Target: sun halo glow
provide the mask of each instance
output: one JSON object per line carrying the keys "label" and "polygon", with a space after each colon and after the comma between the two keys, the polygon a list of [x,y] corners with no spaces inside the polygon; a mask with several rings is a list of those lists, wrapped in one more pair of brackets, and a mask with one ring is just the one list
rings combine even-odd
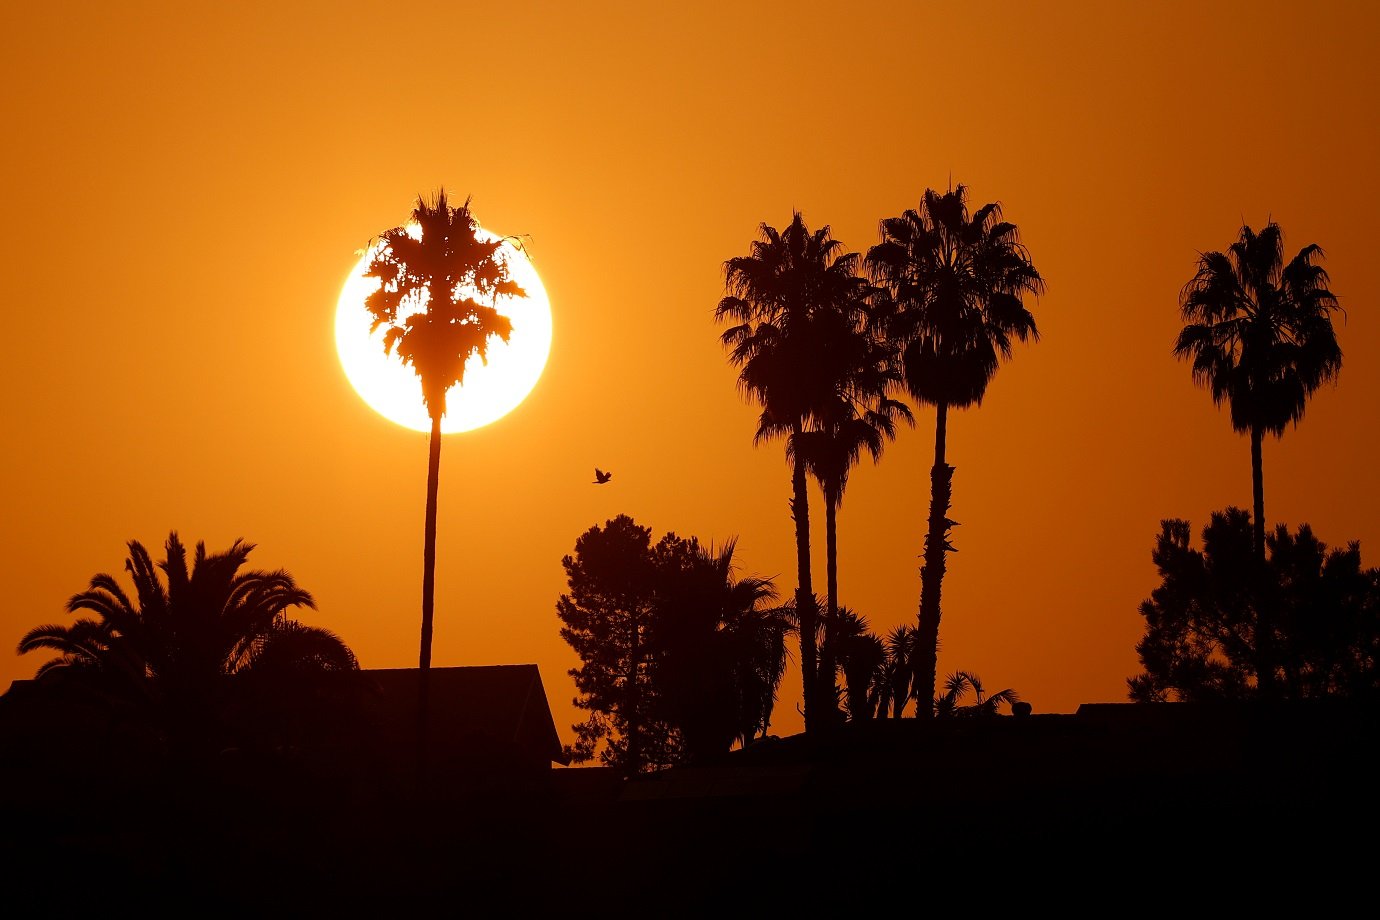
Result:
{"label": "sun halo glow", "polygon": [[[518,407],[534,387],[545,366],[551,346],[552,320],[548,296],[528,256],[507,240],[499,250],[513,280],[527,293],[525,297],[499,297],[494,306],[511,320],[513,328],[507,343],[495,337],[489,341],[487,365],[475,354],[466,363],[463,383],[448,390],[441,425],[442,434],[468,431],[492,423]],[[364,304],[367,296],[380,285],[379,279],[363,275],[378,248],[376,243],[360,258],[342,288],[337,305],[335,331],[337,350],[347,379],[368,405],[389,420],[416,431],[429,432],[432,424],[424,406],[420,381],[413,369],[403,363],[396,353],[386,354],[383,347],[384,327],[370,333],[372,318]],[[498,235],[479,229],[480,238],[494,240]]]}

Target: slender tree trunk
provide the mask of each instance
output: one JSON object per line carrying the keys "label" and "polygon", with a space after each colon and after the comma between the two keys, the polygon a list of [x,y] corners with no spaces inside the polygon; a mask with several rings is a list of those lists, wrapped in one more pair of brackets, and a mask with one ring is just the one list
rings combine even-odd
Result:
{"label": "slender tree trunk", "polygon": [[[816,615],[811,573],[809,516],[806,471],[803,458],[797,454],[793,466],[791,510],[795,525],[798,573],[798,586],[796,594],[796,604],[799,627],[803,689],[803,705],[805,729],[807,734],[813,730],[815,718],[816,671],[817,657],[815,637]],[[793,434],[797,436],[802,432],[798,421],[793,428]]]}
{"label": "slender tree trunk", "polygon": [[1251,432],[1252,484],[1253,498],[1253,547],[1257,572],[1256,599],[1256,629],[1255,633],[1257,688],[1261,696],[1269,698],[1277,695],[1277,682],[1275,678],[1274,631],[1274,593],[1265,548],[1265,521],[1263,487],[1263,428],[1253,425]]}
{"label": "slender tree trunk", "polygon": [[937,406],[934,466],[931,471],[931,501],[921,574],[921,594],[916,642],[916,664],[914,688],[917,704],[917,718],[932,718],[936,679],[938,636],[941,614],[941,593],[948,549],[948,535],[953,469],[945,461],[947,413],[947,404],[941,403]]}
{"label": "slender tree trunk", "polygon": [[837,489],[831,485],[825,489],[826,565],[827,598],[824,625],[824,641],[819,667],[820,715],[827,718],[829,724],[836,724],[838,714],[836,688],[837,654],[837,612],[838,608],[836,519],[837,515]]}
{"label": "slender tree trunk", "polygon": [[1263,452],[1262,448],[1263,430],[1257,426],[1252,428],[1251,437],[1254,532],[1254,550],[1258,561],[1264,563],[1266,559],[1265,554],[1265,527],[1263,485]]}
{"label": "slender tree trunk", "polygon": [[629,608],[634,611],[630,616],[631,632],[629,639],[630,643],[630,660],[629,671],[625,679],[624,717],[626,744],[625,769],[629,777],[640,771],[640,749],[638,692],[637,679],[639,667],[640,638],[635,605]]}
{"label": "slender tree trunk", "polygon": [[419,662],[418,713],[418,770],[423,774],[429,746],[429,680],[433,627],[437,516],[441,438],[441,420],[439,415],[434,415],[431,420],[432,424],[429,445],[427,491],[424,536],[424,564],[422,594],[422,616]]}

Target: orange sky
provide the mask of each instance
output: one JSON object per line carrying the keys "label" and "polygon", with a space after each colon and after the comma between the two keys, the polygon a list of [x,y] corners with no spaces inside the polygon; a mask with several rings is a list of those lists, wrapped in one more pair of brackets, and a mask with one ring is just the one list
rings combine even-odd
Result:
{"label": "orange sky", "polygon": [[[1242,223],[1280,222],[1290,251],[1317,241],[1347,316],[1337,330],[1346,361],[1338,384],[1316,394],[1301,425],[1264,450],[1269,521],[1311,524],[1325,542],[1362,541],[1364,561],[1379,565],[1380,281],[1376,280],[1377,14],[1369,3],[1085,3],[699,4],[671,13],[632,4],[317,4],[268,2],[194,11],[185,4],[29,4],[7,9],[0,44],[6,313],[17,326],[0,372],[4,428],[0,638],[9,650],[32,625],[69,621],[62,604],[98,571],[120,571],[128,538],[160,548],[170,528],[220,550],[240,535],[258,544],[251,564],[289,569],[320,603],[307,620],[337,630],[368,667],[414,666],[417,657],[426,438],[377,417],[348,386],[333,348],[337,292],[370,236],[403,221],[416,194],[447,185],[495,232],[526,234],[554,308],[554,347],[544,378],[520,409],[490,427],[445,439],[441,473],[435,664],[539,663],[564,741],[577,714],[554,606],[565,585],[560,559],[584,530],[623,512],[653,529],[719,541],[736,535],[744,568],[795,585],[788,469],[780,446],[752,447],[756,410],[739,399],[713,319],[725,259],[745,253],[761,220],[782,227],[795,207],[856,250],[876,242],[878,220],[915,205],[924,187],[965,182],[975,203],[1001,199],[1049,286],[1033,309],[1042,337],[1001,370],[982,408],[950,415],[957,548],[945,582],[940,673],[968,668],[994,689],[1013,686],[1041,713],[1123,698],[1143,623],[1135,608],[1157,582],[1149,554],[1161,517],[1189,517],[1197,530],[1213,509],[1250,503],[1249,446],[1169,351],[1178,328],[1177,297],[1199,250],[1227,247]],[[934,414],[924,409],[879,464],[854,471],[840,517],[840,597],[882,631],[915,618]],[[798,731],[799,677],[786,678],[774,730]],[[42,659],[0,651],[0,687],[33,673]],[[816,495],[817,588],[823,592],[823,525]],[[608,487],[590,485],[594,465],[616,472]]]}

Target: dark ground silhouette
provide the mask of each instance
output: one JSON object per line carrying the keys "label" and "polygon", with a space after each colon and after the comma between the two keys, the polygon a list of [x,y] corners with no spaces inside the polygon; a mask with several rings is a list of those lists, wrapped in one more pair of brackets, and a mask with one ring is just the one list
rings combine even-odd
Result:
{"label": "dark ground silhouette", "polygon": [[702,916],[710,912],[836,907],[856,913],[898,902],[977,909],[1095,909],[1099,912],[1297,904],[1316,912],[1368,892],[1379,798],[1375,787],[1377,707],[1350,703],[1244,704],[1099,704],[1068,713],[938,721],[891,720],[849,725],[822,738],[770,738],[704,766],[675,768],[624,781],[605,768],[558,769],[521,775],[475,768],[421,795],[403,785],[361,784],[352,762],[227,758],[188,772],[150,761],[100,729],[100,713],[86,712],[85,732],[66,730],[6,697],[1,708],[3,815],[0,852],[22,915],[131,904],[151,912],[396,914],[411,909],[519,914],[540,910],[578,916]]}

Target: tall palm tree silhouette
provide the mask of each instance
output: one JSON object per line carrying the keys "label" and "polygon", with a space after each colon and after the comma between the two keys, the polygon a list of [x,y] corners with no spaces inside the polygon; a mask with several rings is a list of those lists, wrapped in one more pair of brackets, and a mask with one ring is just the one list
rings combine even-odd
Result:
{"label": "tall palm tree silhouette", "polygon": [[866,262],[872,277],[888,290],[892,329],[901,347],[906,388],[919,402],[936,406],[935,452],[931,475],[931,500],[922,567],[914,692],[922,718],[931,715],[935,685],[942,584],[953,521],[948,518],[954,468],[945,461],[948,409],[979,405],[1002,360],[1011,357],[1013,341],[1039,340],[1034,318],[1024,304],[1025,294],[1041,295],[1045,286],[1019,239],[1016,226],[1003,220],[999,203],[987,203],[969,215],[966,186],[959,185],[942,194],[927,188],[919,207],[881,221],[881,242],[868,251]]}
{"label": "tall palm tree silhouette", "polygon": [[305,673],[355,670],[358,666],[354,654],[333,632],[297,622],[286,615],[290,607],[315,607],[312,597],[285,571],[242,570],[253,545],[237,539],[227,551],[208,555],[204,543],[197,543],[190,570],[184,545],[174,531],[167,539],[165,559],[155,564],[142,543],[130,541],[125,569],[132,577],[134,592],[132,598],[111,574],[93,576],[88,589],[71,597],[66,607],[70,613],[90,612],[70,625],[48,624],[31,629],[18,644],[20,654],[47,649],[60,654],[39,667],[37,677],[64,670],[86,680],[111,697],[133,703],[152,723],[169,744],[183,752],[196,752],[219,738],[228,705],[246,692]]}
{"label": "tall palm tree silhouette", "polygon": [[437,508],[442,419],[445,415],[447,391],[463,383],[467,361],[475,355],[486,361],[492,338],[507,342],[513,326],[495,305],[499,296],[522,297],[526,292],[509,277],[507,265],[499,252],[505,240],[484,235],[470,209],[469,197],[459,208],[451,205],[443,187],[429,203],[420,196],[412,213],[412,224],[394,228],[383,233],[365,276],[380,278],[380,286],[365,299],[372,318],[371,332],[384,327],[384,348],[390,354],[394,351],[420,378],[425,406],[431,422],[424,535],[424,560],[419,664],[421,675],[419,698],[422,733],[425,727],[433,626]]}
{"label": "tall palm tree silhouette", "polygon": [[1246,224],[1227,252],[1201,252],[1195,274],[1180,293],[1181,316],[1185,322],[1173,348],[1177,358],[1190,360],[1195,382],[1208,388],[1216,404],[1229,403],[1233,430],[1250,434],[1254,525],[1253,548],[1259,574],[1256,598],[1256,664],[1258,687],[1268,695],[1276,686],[1275,615],[1267,581],[1262,443],[1265,432],[1281,437],[1286,427],[1301,420],[1309,396],[1325,381],[1336,379],[1343,359],[1331,321],[1331,312],[1339,307],[1324,269],[1313,261],[1324,253],[1316,243],[1306,246],[1286,265],[1283,260],[1283,233],[1277,224],[1269,221],[1258,235]]}
{"label": "tall palm tree silhouette", "polygon": [[841,252],[842,244],[831,237],[828,225],[810,232],[799,212],[794,212],[791,223],[782,232],[764,223],[748,254],[725,262],[726,295],[717,306],[716,319],[733,324],[721,335],[733,365],[740,368],[739,389],[763,406],[754,443],[786,436],[792,471],[791,511],[795,524],[798,577],[795,607],[799,624],[805,729],[809,733],[815,725],[817,682],[816,610],[811,571],[806,463],[804,453],[790,450],[790,443],[824,412],[835,391],[830,368],[836,364],[824,317],[855,301],[865,282],[857,276],[858,254]]}
{"label": "tall palm tree silhouette", "polygon": [[1283,235],[1278,225],[1270,221],[1258,235],[1247,225],[1226,252],[1214,251],[1200,254],[1196,273],[1181,291],[1180,304],[1184,326],[1173,348],[1177,358],[1191,360],[1194,381],[1208,388],[1216,404],[1229,403],[1233,430],[1250,435],[1254,510],[1254,549],[1258,559],[1265,559],[1265,531],[1262,448],[1264,433],[1282,437],[1286,427],[1301,420],[1308,397],[1323,383],[1336,378],[1343,359],[1331,321],[1331,311],[1339,307],[1324,269],[1313,261],[1324,253],[1316,243],[1304,247],[1286,266],[1283,261]]}

